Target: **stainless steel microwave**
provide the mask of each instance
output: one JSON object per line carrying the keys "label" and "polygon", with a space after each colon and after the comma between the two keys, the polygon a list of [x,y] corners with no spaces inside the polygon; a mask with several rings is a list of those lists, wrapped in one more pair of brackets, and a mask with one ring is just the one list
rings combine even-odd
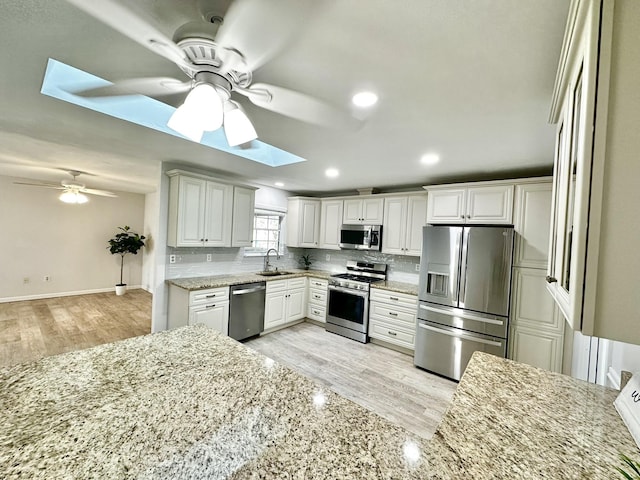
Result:
{"label": "stainless steel microwave", "polygon": [[381,251],[381,241],[382,225],[350,225],[342,224],[340,232],[340,240],[339,247],[342,249],[368,250]]}

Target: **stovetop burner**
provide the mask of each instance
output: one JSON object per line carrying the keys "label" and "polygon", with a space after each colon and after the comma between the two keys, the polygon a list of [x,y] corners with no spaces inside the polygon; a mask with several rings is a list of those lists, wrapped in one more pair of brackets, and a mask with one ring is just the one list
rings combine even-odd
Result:
{"label": "stovetop burner", "polygon": [[329,285],[358,290],[363,290],[368,291],[369,284],[380,281],[384,281],[386,277],[387,264],[376,264],[363,262],[347,261],[347,273],[336,274],[331,276],[329,280]]}

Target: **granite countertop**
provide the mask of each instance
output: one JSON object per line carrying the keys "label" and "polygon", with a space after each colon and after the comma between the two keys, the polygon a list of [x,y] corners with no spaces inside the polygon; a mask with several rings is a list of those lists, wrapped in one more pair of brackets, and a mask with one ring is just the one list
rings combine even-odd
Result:
{"label": "granite countertop", "polygon": [[378,282],[371,284],[371,288],[376,288],[383,289],[400,293],[418,296],[418,285],[409,283],[393,281],[385,281],[383,282]]}
{"label": "granite countertop", "polygon": [[314,479],[341,478],[425,478],[428,472],[425,441],[247,347],[204,326],[197,325],[126,340],[0,369],[0,478],[201,479],[297,478]]}
{"label": "granite countertop", "polygon": [[622,478],[615,470],[615,466],[623,466],[618,457],[619,453],[624,453],[638,461],[640,453],[633,439],[613,406],[618,391],[476,351],[464,374],[450,406],[430,443],[427,453],[431,478],[486,478],[501,479],[524,478],[572,478],[607,479]]}
{"label": "granite countertop", "polygon": [[287,272],[291,272],[290,274],[274,276],[264,276],[249,272],[246,273],[185,278],[167,279],[167,283],[190,291],[195,290],[214,288],[257,282],[279,280],[305,276],[310,277],[327,279],[331,276],[332,272],[317,270],[283,269]]}

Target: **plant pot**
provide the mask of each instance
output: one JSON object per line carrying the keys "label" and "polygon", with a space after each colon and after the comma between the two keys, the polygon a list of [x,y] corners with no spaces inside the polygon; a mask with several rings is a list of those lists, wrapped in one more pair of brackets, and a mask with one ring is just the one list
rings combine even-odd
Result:
{"label": "plant pot", "polygon": [[125,294],[127,285],[125,284],[119,284],[115,286],[115,291],[116,295],[120,296]]}

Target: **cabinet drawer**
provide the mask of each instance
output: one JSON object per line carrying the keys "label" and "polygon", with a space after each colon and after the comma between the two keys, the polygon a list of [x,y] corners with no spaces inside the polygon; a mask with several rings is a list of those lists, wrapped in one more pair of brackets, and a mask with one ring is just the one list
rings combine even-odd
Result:
{"label": "cabinet drawer", "polygon": [[289,289],[304,288],[306,285],[306,277],[297,277],[299,278],[295,278],[289,279],[287,281],[287,288]]}
{"label": "cabinet drawer", "polygon": [[310,303],[324,307],[326,305],[327,295],[327,290],[312,289],[309,290],[309,296],[308,301]]}
{"label": "cabinet drawer", "polygon": [[194,306],[224,301],[228,301],[229,297],[229,287],[222,287],[218,288],[194,291],[190,292],[189,301],[189,306]]}
{"label": "cabinet drawer", "polygon": [[394,292],[378,288],[372,288],[370,291],[371,300],[374,301],[382,302],[394,305],[404,306],[410,308],[417,308],[417,296]]}
{"label": "cabinet drawer", "polygon": [[370,319],[369,328],[369,336],[375,338],[407,348],[414,350],[415,338],[415,329],[411,330],[408,330],[404,328],[398,328],[386,322],[376,319]]}
{"label": "cabinet drawer", "polygon": [[375,302],[370,302],[370,316],[379,317],[397,325],[401,325],[405,328],[414,328],[416,321],[416,310]]}
{"label": "cabinet drawer", "polygon": [[310,304],[309,303],[308,308],[307,317],[311,319],[322,322],[326,322],[326,310],[324,306],[321,306]]}
{"label": "cabinet drawer", "polygon": [[267,281],[266,286],[266,293],[276,292],[281,291],[283,291],[287,289],[287,280],[270,280],[272,281]]}
{"label": "cabinet drawer", "polygon": [[309,278],[309,284],[310,288],[326,289],[328,286],[328,281],[323,279],[311,278]]}

